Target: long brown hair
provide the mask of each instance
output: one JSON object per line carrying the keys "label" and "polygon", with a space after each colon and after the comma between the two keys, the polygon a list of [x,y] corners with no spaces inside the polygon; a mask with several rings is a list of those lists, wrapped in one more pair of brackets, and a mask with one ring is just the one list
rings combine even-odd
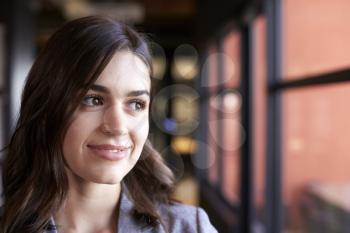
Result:
{"label": "long brown hair", "polygon": [[[117,50],[128,49],[141,58],[149,68],[151,73],[151,55],[145,37],[126,25],[107,17],[97,16],[91,16],[72,21],[67,23],[54,33],[37,58],[28,75],[22,96],[20,114],[15,131],[6,150],[2,169],[4,206],[0,224],[0,232],[5,233],[16,233],[20,232],[35,233],[43,231],[47,226],[50,218],[58,209],[66,198],[68,187],[68,181],[65,173],[62,146],[63,139],[70,122],[72,114],[89,88],[96,80]],[[169,196],[173,187],[173,175],[171,171],[164,163],[161,156],[155,151],[148,140],[145,145],[140,159],[123,181],[129,192],[134,204],[136,216],[146,216],[150,223],[162,222],[155,208],[156,202],[169,202]]]}

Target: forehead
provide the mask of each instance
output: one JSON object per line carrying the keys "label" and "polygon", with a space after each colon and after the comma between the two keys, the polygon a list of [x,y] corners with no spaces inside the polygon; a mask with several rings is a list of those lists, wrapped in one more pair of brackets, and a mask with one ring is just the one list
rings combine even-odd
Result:
{"label": "forehead", "polygon": [[151,81],[150,76],[150,72],[148,67],[142,59],[130,51],[128,50],[123,50],[115,53],[110,61],[102,72],[98,78],[95,83],[103,85],[111,89],[115,88],[120,90],[121,89],[143,89],[150,90]]}

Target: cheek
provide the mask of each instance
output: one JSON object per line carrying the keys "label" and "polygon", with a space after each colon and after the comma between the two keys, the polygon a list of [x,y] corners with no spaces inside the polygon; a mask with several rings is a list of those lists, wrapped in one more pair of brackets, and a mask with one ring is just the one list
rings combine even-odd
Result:
{"label": "cheek", "polygon": [[66,160],[70,158],[72,158],[72,154],[76,154],[79,150],[80,146],[79,147],[80,142],[80,138],[79,138],[81,131],[79,134],[79,129],[72,121],[72,123],[69,127],[64,138],[63,147],[63,151],[64,157]]}
{"label": "cheek", "polygon": [[72,122],[70,126],[68,128],[66,132],[65,137],[64,139],[65,143],[70,141],[71,140],[77,136],[75,135],[78,135],[78,133],[77,133],[79,128],[75,123],[76,122]]}
{"label": "cheek", "polygon": [[149,124],[148,117],[146,118],[134,127],[134,133],[136,136],[139,142],[143,145],[146,140],[148,136],[149,130]]}
{"label": "cheek", "polygon": [[67,130],[67,131],[64,138],[63,147],[63,151],[65,158],[74,153],[80,152],[86,139],[87,139],[93,129],[94,125],[86,116],[82,115],[78,115],[71,123]]}

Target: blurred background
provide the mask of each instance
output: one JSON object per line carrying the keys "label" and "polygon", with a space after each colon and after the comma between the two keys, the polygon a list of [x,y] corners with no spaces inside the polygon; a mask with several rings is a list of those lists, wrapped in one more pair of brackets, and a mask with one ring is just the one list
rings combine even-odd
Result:
{"label": "blurred background", "polygon": [[154,56],[154,83],[156,90],[152,112],[152,128],[150,137],[176,174],[177,188],[173,197],[185,203],[203,206],[219,233],[239,232],[244,233],[341,233],[350,232],[350,109],[349,105],[350,93],[350,0],[342,0],[158,0],[2,0],[0,4],[0,129],[1,147],[8,143],[17,115],[21,90],[27,73],[36,56],[51,34],[66,21],[87,15],[100,14],[109,15],[132,25],[149,36]]}

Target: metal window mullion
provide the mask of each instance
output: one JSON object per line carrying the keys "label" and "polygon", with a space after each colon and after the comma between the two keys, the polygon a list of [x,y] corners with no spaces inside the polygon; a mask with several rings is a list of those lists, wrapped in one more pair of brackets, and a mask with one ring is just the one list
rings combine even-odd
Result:
{"label": "metal window mullion", "polygon": [[[218,124],[217,127],[218,131],[217,132],[218,141],[219,143],[223,143],[224,137],[224,127],[223,114],[222,110],[224,106],[223,107],[222,93],[221,88],[218,88],[216,95],[219,102],[218,104],[217,113]],[[223,154],[224,152],[221,146],[217,145],[216,148],[217,155],[218,161],[218,178],[219,176],[218,182],[218,187],[220,192],[223,192],[224,179]],[[218,85],[216,86],[220,87],[224,82],[224,65],[223,63],[224,61],[222,56],[218,55],[217,58],[217,65]],[[216,45],[218,49],[218,54],[222,54],[224,52],[223,50],[223,46],[221,42],[223,39],[223,35],[221,38],[220,36],[216,42]]]}
{"label": "metal window mullion", "polygon": [[241,65],[242,69],[241,80],[242,104],[241,117],[241,122],[243,127],[245,131],[246,136],[241,148],[240,163],[240,194],[241,198],[240,213],[240,232],[244,233],[248,233],[252,232],[253,225],[252,210],[252,146],[251,141],[252,137],[251,130],[252,117],[251,112],[252,91],[251,86],[252,85],[251,80],[252,68],[250,64],[251,44],[251,31],[249,24],[243,27],[241,31],[242,32],[241,41]]}
{"label": "metal window mullion", "polygon": [[[281,132],[281,118],[281,93],[277,90],[271,91],[268,88],[267,111],[267,144],[266,167],[266,210],[265,214],[266,232],[271,233],[281,233],[283,226],[282,192],[282,177]],[[267,30],[267,59],[268,85],[269,87],[275,85],[279,80],[281,76],[282,53],[281,48],[282,35],[281,30],[281,0],[266,0]]]}
{"label": "metal window mullion", "polygon": [[311,76],[290,80],[285,80],[278,82],[272,84],[272,86],[269,86],[269,91],[272,92],[276,90],[283,90],[295,88],[302,88],[312,86],[321,85],[325,85],[337,83],[348,82],[350,81],[350,69],[348,68],[331,72],[327,73],[323,73],[318,75]]}
{"label": "metal window mullion", "polygon": [[[204,79],[208,80],[208,71],[204,70],[202,74],[197,76],[197,78],[195,81],[195,85],[200,96],[199,103],[199,111],[200,115],[198,116],[199,122],[199,126],[196,131],[196,139],[200,142],[204,143],[208,145],[208,130],[209,126],[208,123],[209,99],[208,94],[208,90],[203,87],[202,83],[204,83]],[[208,165],[208,152],[207,147],[199,146],[194,159],[198,159],[203,160],[199,163]],[[209,180],[208,173],[208,169],[195,168],[196,176],[203,180]],[[204,52],[200,57],[200,64],[204,64],[205,58],[208,54]]]}
{"label": "metal window mullion", "polygon": [[6,61],[4,69],[5,69],[4,98],[4,135],[5,145],[9,142],[11,136],[14,130],[20,106],[20,102],[21,92],[27,73],[30,69],[34,56],[34,46],[35,48],[34,39],[34,17],[33,12],[30,6],[30,1],[16,0],[8,1],[4,4],[7,9],[5,20],[6,25],[5,30],[6,30],[5,35],[6,35],[5,42],[7,46],[5,50]]}

